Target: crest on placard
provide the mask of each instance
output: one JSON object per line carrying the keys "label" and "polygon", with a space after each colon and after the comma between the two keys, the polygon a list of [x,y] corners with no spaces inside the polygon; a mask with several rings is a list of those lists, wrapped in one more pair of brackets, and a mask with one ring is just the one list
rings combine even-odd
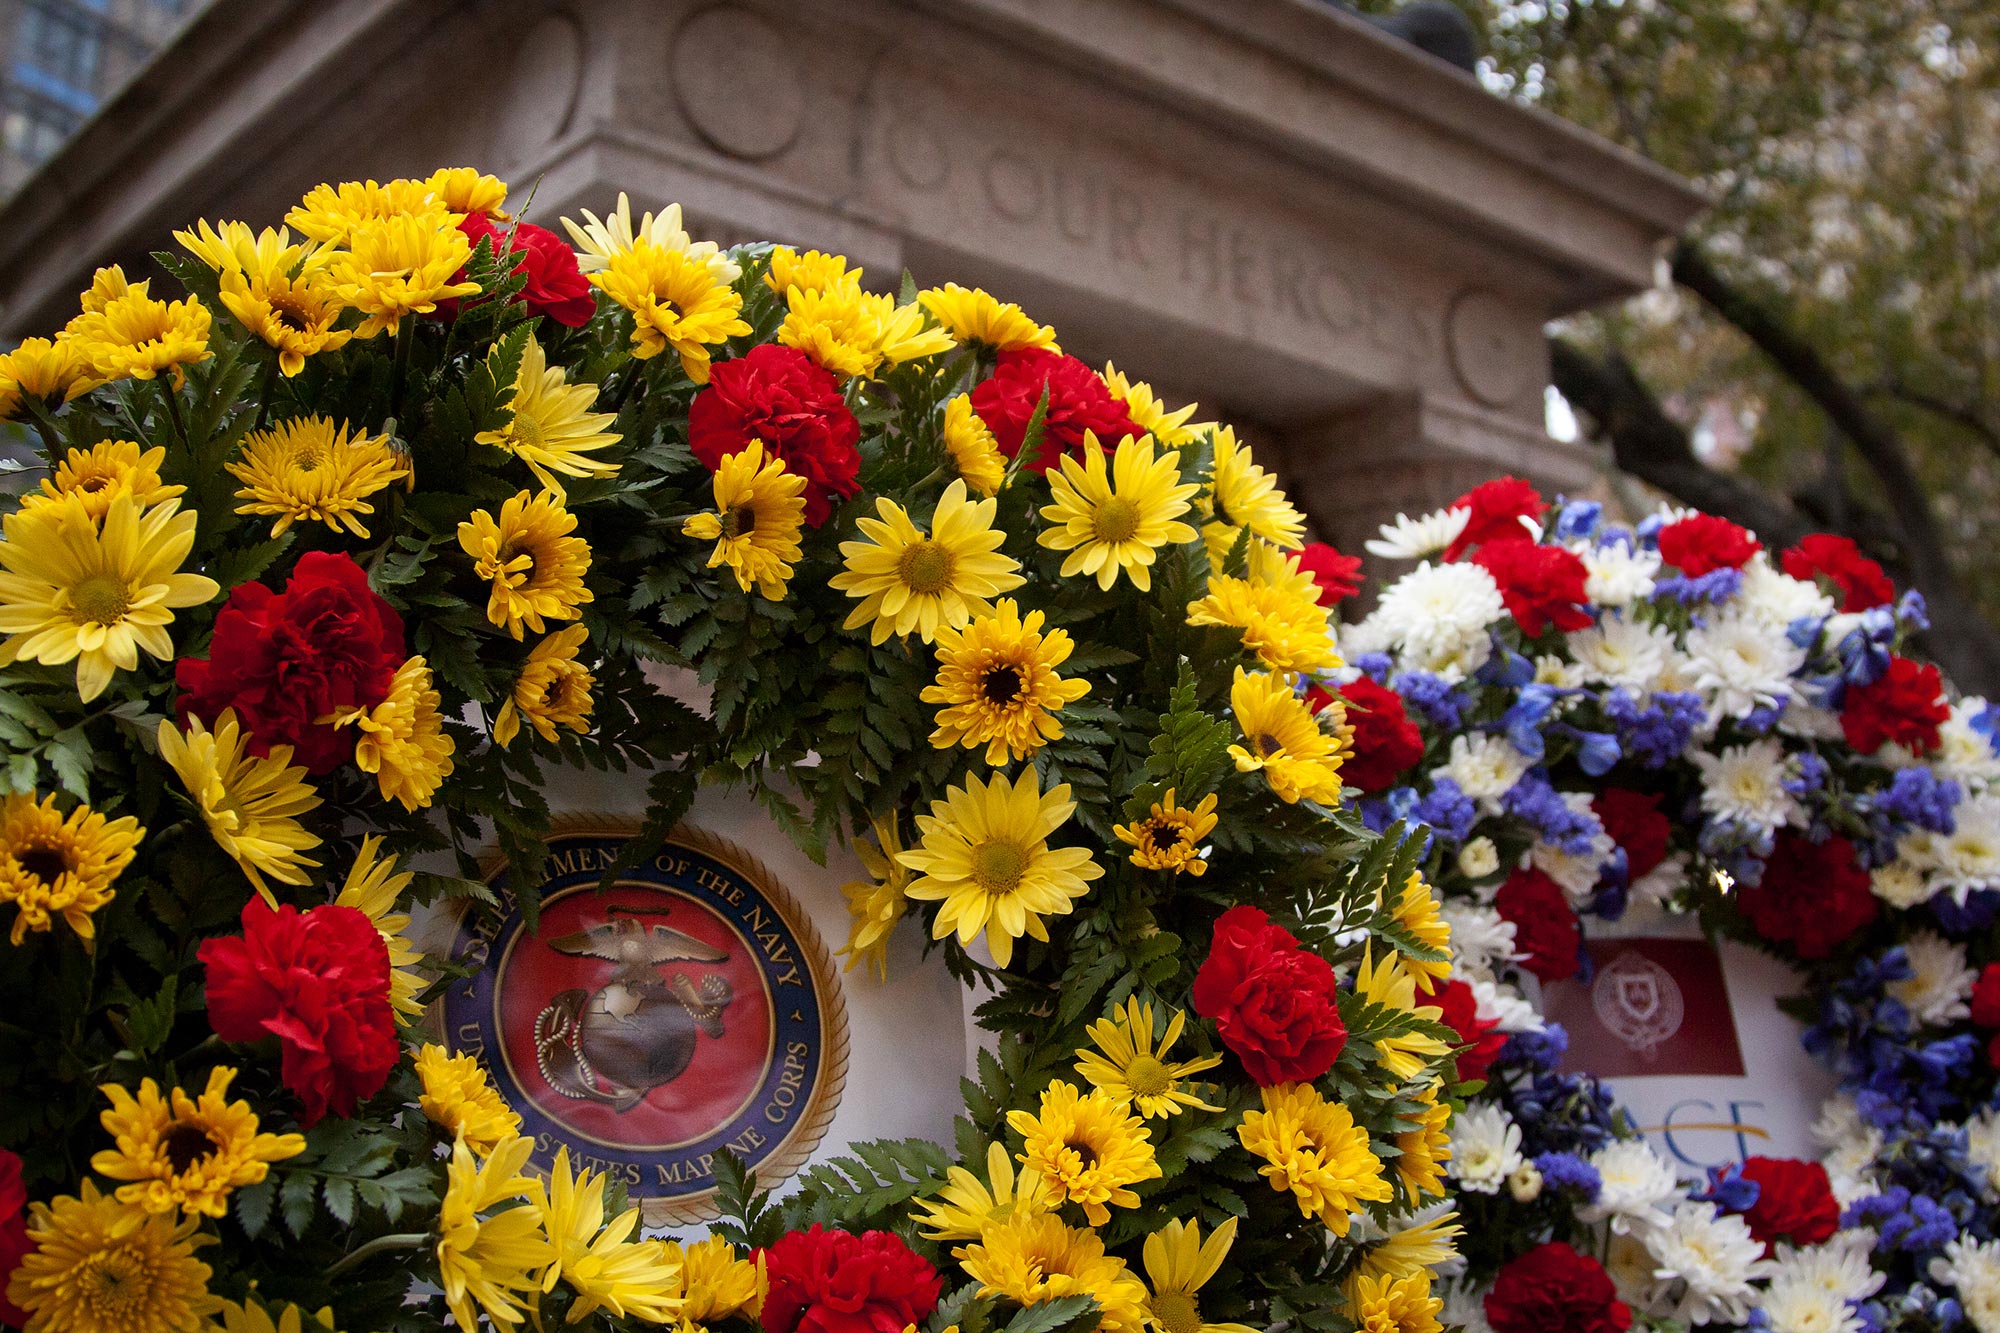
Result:
{"label": "crest on placard", "polygon": [[1681,1029],[1685,1016],[1685,1003],[1679,983],[1663,965],[1635,950],[1625,951],[1600,971],[1592,987],[1592,1005],[1603,1026],[1630,1049],[1649,1056]]}

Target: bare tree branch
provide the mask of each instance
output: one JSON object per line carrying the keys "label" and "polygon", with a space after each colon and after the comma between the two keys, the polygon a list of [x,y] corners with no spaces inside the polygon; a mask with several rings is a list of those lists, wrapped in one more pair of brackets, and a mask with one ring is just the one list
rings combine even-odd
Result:
{"label": "bare tree branch", "polygon": [[1975,408],[1915,389],[1894,380],[1868,389],[1868,395],[1890,398],[1926,412],[1960,428],[1980,441],[1991,452],[2000,457],[2000,427]]}

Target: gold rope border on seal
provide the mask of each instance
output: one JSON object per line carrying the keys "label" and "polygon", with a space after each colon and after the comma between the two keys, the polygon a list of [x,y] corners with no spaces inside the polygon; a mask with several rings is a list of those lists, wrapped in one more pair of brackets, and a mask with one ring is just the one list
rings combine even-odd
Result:
{"label": "gold rope border on seal", "polygon": [[[777,1150],[755,1166],[759,1186],[767,1189],[803,1167],[824,1138],[838,1107],[850,1064],[850,1040],[843,986],[831,955],[812,918],[780,880],[758,857],[734,842],[697,825],[681,823],[670,832],[663,847],[682,846],[720,862],[744,877],[784,918],[800,944],[820,999],[821,1076],[807,1105]],[[716,1220],[721,1213],[714,1203],[715,1187],[700,1193],[675,1199],[641,1197],[642,1219],[646,1227],[665,1228]],[[546,843],[577,836],[635,837],[642,826],[638,818],[579,813],[553,815]],[[497,846],[480,858],[483,876],[489,884],[508,867]]]}

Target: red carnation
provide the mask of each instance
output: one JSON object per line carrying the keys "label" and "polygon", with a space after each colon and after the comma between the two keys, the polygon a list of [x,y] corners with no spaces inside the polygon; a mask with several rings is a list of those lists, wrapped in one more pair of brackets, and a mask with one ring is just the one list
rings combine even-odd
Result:
{"label": "red carnation", "polygon": [[1758,1184],[1758,1201],[1742,1215],[1754,1238],[1764,1244],[1767,1258],[1780,1240],[1798,1247],[1816,1245],[1830,1238],[1839,1227],[1841,1209],[1831,1190],[1828,1174],[1819,1162],[1754,1156],[1744,1159],[1740,1177]]}
{"label": "red carnation", "polygon": [[348,555],[308,552],[300,558],[281,594],[255,581],[236,586],[217,618],[208,660],[182,659],[176,666],[180,710],[211,724],[224,709],[233,708],[249,736],[249,752],[263,756],[275,745],[292,745],[294,760],[316,775],[329,772],[352,756],[355,732],[322,721],[339,709],[377,705],[387,694],[395,673],[406,658],[403,624],[395,610],[369,587],[366,574]]}
{"label": "red carnation", "polygon": [[1671,822],[1660,811],[1661,796],[1622,788],[1608,788],[1592,796],[1592,808],[1609,836],[1625,851],[1629,878],[1636,881],[1654,869],[1665,859],[1672,832]]}
{"label": "red carnation", "polygon": [[1658,534],[1658,548],[1663,561],[1679,568],[1685,576],[1697,578],[1722,568],[1739,569],[1762,547],[1749,530],[1719,516],[1696,514],[1664,526]]}
{"label": "red carnation", "polygon": [[1427,1001],[1442,1009],[1441,1021],[1457,1032],[1461,1047],[1456,1056],[1457,1079],[1463,1083],[1484,1079],[1491,1063],[1505,1043],[1507,1035],[1497,1031],[1497,1021],[1479,1019],[1476,997],[1470,985],[1461,979],[1453,978],[1434,990]]}
{"label": "red carnation", "polygon": [[1863,554],[1853,539],[1828,533],[1806,535],[1782,556],[1782,571],[1794,578],[1810,581],[1822,576],[1838,588],[1843,596],[1840,611],[1854,613],[1889,604],[1895,597],[1894,585],[1880,565]]}
{"label": "red carnation", "polygon": [[1483,1303],[1487,1319],[1496,1333],[1625,1333],[1632,1321],[1630,1307],[1617,1299],[1615,1286],[1599,1262],[1562,1242],[1552,1241],[1537,1246],[1507,1263],[1499,1272]]}
{"label": "red carnation", "polygon": [[859,1235],[814,1225],[808,1231],[791,1231],[761,1253],[770,1286],[760,1314],[765,1333],[898,1333],[927,1319],[938,1303],[942,1282],[935,1268],[889,1231],[870,1231]]}
{"label": "red carnation", "polygon": [[843,398],[837,379],[796,348],[762,343],[742,357],[713,364],[709,385],[694,396],[689,413],[690,448],[713,473],[727,456],[745,449],[753,438],[763,441],[766,452],[782,459],[788,471],[807,478],[805,522],[815,528],[831,516],[834,497],[849,498],[858,492],[860,426]]}
{"label": "red carnation", "polygon": [[1739,887],[1736,904],[1758,934],[1768,942],[1791,943],[1800,958],[1820,959],[1874,919],[1877,911],[1868,873],[1860,866],[1852,842],[1836,834],[1817,844],[1796,831],[1784,830],[1777,835],[1772,852],[1765,862],[1760,884]]}
{"label": "red carnation", "polygon": [[15,1153],[0,1148],[0,1325],[17,1329],[25,1326],[28,1314],[8,1300],[5,1293],[10,1279],[22,1260],[33,1247],[27,1235],[27,1193],[22,1177],[22,1161]]}
{"label": "red carnation", "polygon": [[1522,520],[1538,521],[1545,506],[1542,498],[1529,482],[1510,475],[1477,485],[1457,499],[1450,507],[1467,509],[1471,512],[1466,526],[1444,551],[1443,559],[1454,562],[1467,551],[1491,541],[1527,539],[1530,535]]}
{"label": "red carnation", "polygon": [[1971,1020],[1979,1027],[1989,1029],[2000,1029],[2000,963],[1988,963],[1981,972],[1973,990],[1970,1002]]}
{"label": "red carnation", "polygon": [[1042,446],[1027,465],[1046,473],[1064,453],[1081,458],[1087,430],[1094,434],[1103,448],[1114,448],[1125,436],[1142,434],[1123,403],[1112,396],[1100,377],[1078,358],[1031,346],[999,353],[994,374],[971,390],[971,407],[993,432],[1000,449],[1012,459],[1024,444],[1027,425],[1046,389],[1048,399]]}
{"label": "red carnation", "polygon": [[1840,720],[1848,745],[1862,754],[1874,754],[1886,742],[1894,742],[1920,756],[1940,745],[1939,726],[1950,718],[1951,710],[1944,698],[1939,667],[1898,655],[1892,656],[1885,673],[1872,684],[1850,687],[1845,691]]}
{"label": "red carnation", "polygon": [[1495,896],[1494,906],[1501,916],[1515,925],[1515,948],[1524,955],[1523,966],[1544,982],[1565,979],[1576,973],[1582,936],[1578,920],[1561,887],[1543,871],[1529,868],[1514,870]]}
{"label": "red carnation", "polygon": [[1585,606],[1588,571],[1581,559],[1565,548],[1535,544],[1523,538],[1519,540],[1495,540],[1482,545],[1472,559],[1495,579],[1505,604],[1524,634],[1536,638],[1551,624],[1566,632],[1586,628],[1594,622]]}
{"label": "red carnation", "polygon": [[[522,221],[498,226],[485,214],[470,214],[459,225],[476,250],[481,240],[490,240],[497,255],[503,249],[520,255],[514,266],[516,272],[526,273],[526,284],[514,299],[525,303],[532,313],[574,329],[588,323],[596,309],[595,293],[580,270],[575,252],[550,230]],[[448,303],[455,314],[456,301]]]}
{"label": "red carnation", "polygon": [[1309,688],[1305,699],[1315,714],[1336,696],[1346,701],[1346,721],[1353,727],[1352,750],[1341,771],[1344,781],[1369,793],[1392,787],[1396,779],[1422,758],[1425,746],[1418,728],[1409,721],[1402,696],[1364,675],[1338,688],[1338,696],[1316,685]]}
{"label": "red carnation", "polygon": [[276,1036],[282,1049],[282,1081],[302,1101],[300,1123],[311,1127],[330,1109],[345,1117],[382,1088],[400,1053],[389,996],[391,980],[387,946],[368,916],[352,907],[323,905],[302,913],[290,904],[274,909],[254,895],[241,912],[243,935],[208,938],[197,951],[207,971],[207,1000],[211,1026],[224,1041],[248,1043]]}
{"label": "red carnation", "polygon": [[1362,563],[1361,558],[1344,555],[1329,543],[1309,542],[1296,554],[1302,571],[1311,576],[1319,589],[1318,600],[1320,605],[1330,607],[1357,593],[1361,585],[1360,571]]}
{"label": "red carnation", "polygon": [[1265,911],[1242,904],[1226,911],[1216,922],[1211,948],[1193,983],[1193,1005],[1199,1015],[1215,1020],[1222,1042],[1239,1058],[1250,1077],[1261,1086],[1314,1080],[1331,1068],[1348,1036],[1336,1004],[1336,976],[1327,960],[1304,948],[1288,930],[1270,923]]}

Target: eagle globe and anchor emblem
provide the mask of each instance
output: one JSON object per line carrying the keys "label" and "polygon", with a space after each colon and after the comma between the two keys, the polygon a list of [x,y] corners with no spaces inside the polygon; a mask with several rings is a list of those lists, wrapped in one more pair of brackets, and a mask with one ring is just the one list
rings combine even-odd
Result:
{"label": "eagle globe and anchor emblem", "polygon": [[[847,1061],[847,1030],[838,982],[825,946],[789,894],[748,852],[701,830],[682,828],[656,856],[598,887],[630,835],[629,830],[576,823],[553,836],[536,929],[530,931],[516,906],[497,925],[468,917],[456,933],[451,956],[476,970],[447,989],[440,1006],[447,1046],[477,1056],[536,1144],[531,1162],[545,1169],[565,1146],[573,1164],[608,1173],[643,1204],[648,1225],[674,1225],[713,1217],[714,1156],[726,1149],[772,1183],[799,1167],[818,1144],[838,1101]],[[492,880],[504,892],[504,871]]]}

